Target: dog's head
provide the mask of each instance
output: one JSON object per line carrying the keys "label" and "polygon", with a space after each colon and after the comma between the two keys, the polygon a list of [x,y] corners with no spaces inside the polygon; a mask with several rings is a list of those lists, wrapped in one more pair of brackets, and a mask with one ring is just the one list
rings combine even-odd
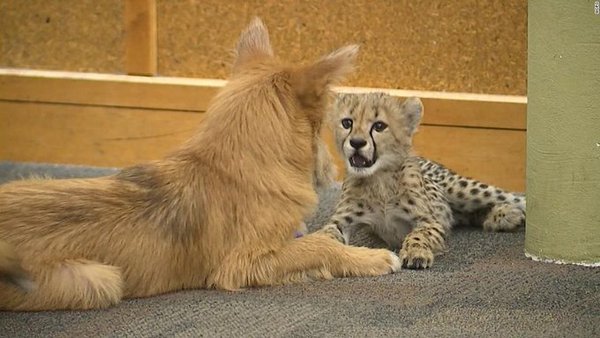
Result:
{"label": "dog's head", "polygon": [[213,101],[208,115],[213,115],[211,121],[207,121],[217,134],[228,139],[232,149],[241,149],[247,156],[261,157],[259,161],[284,161],[305,169],[307,163],[314,160],[316,145],[325,113],[328,109],[331,96],[330,86],[336,83],[352,70],[354,61],[358,51],[358,46],[352,45],[344,47],[307,64],[301,65],[291,65],[277,58],[272,49],[267,29],[261,20],[255,18],[242,33],[236,47],[231,76],[227,84]]}
{"label": "dog's head", "polygon": [[251,23],[242,33],[236,47],[231,81],[241,80],[246,81],[256,80],[262,86],[271,86],[271,88],[263,88],[264,92],[271,91],[277,95],[289,116],[299,119],[306,119],[319,128],[329,103],[330,94],[329,86],[338,82],[353,69],[353,64],[358,52],[358,45],[349,45],[322,57],[316,61],[307,65],[293,66],[281,61],[275,56],[271,46],[268,32],[266,27],[260,19],[255,18]]}

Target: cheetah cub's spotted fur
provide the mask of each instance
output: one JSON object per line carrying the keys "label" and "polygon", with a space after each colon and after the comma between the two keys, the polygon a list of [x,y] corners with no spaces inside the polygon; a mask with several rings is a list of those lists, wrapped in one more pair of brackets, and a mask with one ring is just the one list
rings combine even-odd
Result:
{"label": "cheetah cub's spotted fur", "polygon": [[410,98],[403,102],[384,93],[339,94],[333,108],[334,129],[337,145],[346,163],[346,176],[343,184],[341,199],[329,224],[322,231],[328,231],[349,244],[352,228],[367,227],[394,249],[398,248],[404,267],[418,269],[431,267],[435,255],[442,251],[448,231],[457,223],[478,224],[491,231],[511,231],[525,222],[525,197],[461,176],[439,164],[432,161],[412,154],[412,139],[423,114],[423,106],[419,98]]}

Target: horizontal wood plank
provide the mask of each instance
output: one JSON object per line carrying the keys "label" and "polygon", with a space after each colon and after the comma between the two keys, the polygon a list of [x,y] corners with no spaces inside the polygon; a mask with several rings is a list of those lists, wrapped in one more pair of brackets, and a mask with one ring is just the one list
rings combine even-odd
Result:
{"label": "horizontal wood plank", "polygon": [[[0,69],[0,100],[25,102],[56,103],[170,110],[205,112],[213,96],[227,82],[223,80],[132,76],[103,74],[4,69]],[[413,91],[370,88],[336,87],[335,90],[343,92],[356,92],[383,91],[398,97],[417,96],[422,98],[425,106],[424,125],[437,125],[522,130],[526,129],[526,97],[457,93],[440,93],[421,91]]]}
{"label": "horizontal wood plank", "polygon": [[0,159],[7,160],[90,165],[99,166],[120,167],[159,158],[190,137],[197,128],[202,119],[202,114],[173,111],[154,111],[105,107],[89,107],[53,104],[21,103],[0,102]]}
{"label": "horizontal wood plank", "polygon": [[423,98],[422,100],[424,107],[423,125],[456,126],[501,129],[526,130],[526,105],[521,103],[507,102],[478,102],[459,100],[443,100],[428,98]]}
{"label": "horizontal wood plank", "polygon": [[438,125],[506,129],[526,130],[526,118],[527,98],[523,96],[493,95],[487,94],[457,93],[423,91],[403,90],[381,88],[337,87],[339,91],[351,93],[384,92],[392,96],[403,98],[414,96],[421,98],[425,109],[423,120],[423,125]]}
{"label": "horizontal wood plank", "polygon": [[417,154],[427,157],[441,163],[462,175],[472,177],[481,181],[515,191],[525,191],[526,151],[526,131],[504,130],[435,126],[422,126],[415,137],[414,145]]}
{"label": "horizontal wood plank", "polygon": [[212,98],[223,85],[225,81],[213,80],[181,79],[118,75],[64,72],[32,71],[0,69],[0,100],[11,101],[103,106],[170,110],[204,112]]}
{"label": "horizontal wood plank", "polygon": [[[7,102],[0,101],[0,160],[80,164],[100,166],[120,167],[159,158],[191,136],[201,122],[203,114],[165,110],[153,110],[56,104]],[[418,154],[435,160],[464,175],[513,190],[523,191],[525,187],[525,132],[521,131],[437,126],[422,126],[415,140],[415,147]],[[325,137],[332,152],[336,155],[336,149],[332,141],[331,133],[327,130]],[[335,155],[340,174],[344,171],[344,162]]]}

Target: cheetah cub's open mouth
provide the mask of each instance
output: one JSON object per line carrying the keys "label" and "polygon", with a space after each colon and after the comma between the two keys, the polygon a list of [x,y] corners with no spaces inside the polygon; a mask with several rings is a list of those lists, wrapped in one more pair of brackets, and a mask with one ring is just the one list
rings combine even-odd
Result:
{"label": "cheetah cub's open mouth", "polygon": [[375,162],[375,158],[374,160],[370,160],[363,156],[357,152],[356,152],[349,158],[349,162],[352,167],[357,168],[370,168]]}

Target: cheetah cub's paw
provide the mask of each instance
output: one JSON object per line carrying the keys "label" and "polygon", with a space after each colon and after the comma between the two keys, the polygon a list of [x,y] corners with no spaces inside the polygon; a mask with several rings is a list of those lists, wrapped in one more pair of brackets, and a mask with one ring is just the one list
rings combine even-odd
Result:
{"label": "cheetah cub's paw", "polygon": [[510,231],[514,230],[525,222],[525,212],[520,208],[514,205],[508,204],[501,204],[493,207],[486,217],[483,223],[484,230],[497,232],[502,231]]}
{"label": "cheetah cub's paw", "polygon": [[345,239],[342,233],[338,227],[334,224],[328,224],[316,232],[316,233],[325,235],[331,238],[344,244],[346,244]]}
{"label": "cheetah cub's paw", "polygon": [[431,249],[417,246],[404,245],[400,251],[399,256],[402,261],[402,267],[410,269],[423,269],[431,267],[433,263],[434,259],[434,255]]}

